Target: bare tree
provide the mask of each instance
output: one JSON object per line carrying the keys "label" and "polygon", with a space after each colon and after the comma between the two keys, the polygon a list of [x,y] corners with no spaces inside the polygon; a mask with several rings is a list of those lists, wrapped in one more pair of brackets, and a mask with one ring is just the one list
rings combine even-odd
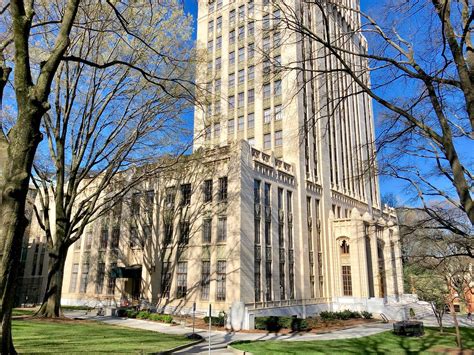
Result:
{"label": "bare tree", "polygon": [[[179,157],[188,147],[183,138],[188,136],[181,116],[193,103],[190,84],[192,72],[191,48],[189,48],[190,21],[179,5],[162,5],[151,7],[141,3],[126,8],[130,14],[127,28],[133,29],[137,38],[125,42],[112,42],[121,31],[120,22],[113,33],[115,14],[112,9],[104,13],[101,6],[88,13],[88,21],[97,25],[72,36],[74,44],[68,51],[68,58],[82,58],[87,56],[89,62],[99,63],[105,56],[109,62],[127,61],[127,65],[103,68],[81,61],[66,62],[60,66],[53,84],[54,95],[53,108],[44,118],[43,128],[48,148],[37,153],[48,157],[35,163],[33,180],[39,191],[39,203],[35,210],[37,219],[46,236],[49,258],[46,292],[37,316],[54,317],[61,316],[60,306],[64,267],[69,247],[81,237],[86,226],[109,210],[116,199],[120,199],[135,186],[154,175],[163,168],[162,164],[174,164],[176,160],[158,161],[158,155],[170,154]],[[131,67],[148,67],[148,75],[154,75],[153,83]],[[118,179],[126,179],[121,184],[113,184],[114,190],[106,188]],[[168,45],[158,51],[154,48],[166,40]],[[167,38],[169,31],[175,33],[172,39]],[[128,34],[122,30],[121,36]]]}
{"label": "bare tree", "polygon": [[[0,83],[1,103],[5,102],[5,97],[12,104],[14,112],[14,123],[9,127],[2,123],[2,136],[7,128],[6,140],[8,147],[8,153],[2,189],[0,231],[0,249],[2,253],[2,263],[0,273],[0,293],[1,301],[0,316],[2,324],[1,335],[2,353],[15,353],[11,335],[11,310],[24,228],[27,223],[24,217],[25,203],[34,158],[38,145],[42,138],[40,127],[43,116],[50,110],[49,97],[53,81],[61,62],[71,62],[80,63],[99,69],[105,69],[118,66],[128,68],[132,71],[140,74],[142,78],[166,91],[167,87],[161,84],[162,74],[153,70],[157,63],[147,62],[144,66],[135,65],[125,57],[118,60],[110,60],[114,43],[120,42],[123,46],[128,45],[131,58],[135,49],[147,48],[157,56],[163,55],[161,60],[179,64],[168,50],[169,39],[161,36],[153,38],[151,42],[144,41],[136,31],[138,22],[135,16],[139,16],[140,6],[156,9],[153,16],[159,16],[166,13],[166,6],[153,1],[123,2],[108,1],[100,2],[92,1],[64,0],[56,2],[31,0],[27,1],[11,0],[0,8],[0,24],[2,31],[0,38]],[[91,39],[87,34],[91,35],[98,30],[114,36],[112,44],[101,49],[101,53],[93,52],[68,51],[73,44],[78,49],[81,44],[72,42],[71,32],[77,40]],[[9,100],[9,76],[13,71],[14,77],[12,83],[13,98]],[[94,61],[94,55],[100,55],[100,60]],[[104,20],[107,24],[106,28],[101,26]],[[151,16],[143,16],[144,22]],[[161,21],[153,25],[159,26]]]}
{"label": "bare tree", "polygon": [[[279,1],[272,5],[280,10],[279,29],[290,33],[289,38],[305,45],[306,55],[301,55],[293,62],[284,64],[282,69],[298,71],[302,83],[318,82],[321,88],[327,83],[337,88],[326,95],[322,92],[321,109],[317,117],[330,116],[354,96],[368,95],[377,104],[381,123],[376,143],[379,153],[379,173],[399,178],[407,183],[426,213],[449,231],[466,238],[473,230],[466,231],[442,215],[447,205],[457,209],[472,226],[474,222],[474,207],[472,199],[473,176],[471,155],[474,124],[474,51],[471,37],[474,12],[469,0],[455,1],[450,0],[416,1],[389,0],[378,2],[367,12],[361,11],[358,2],[323,0],[303,0],[296,6],[289,2]],[[373,160],[373,170],[378,168]]]}

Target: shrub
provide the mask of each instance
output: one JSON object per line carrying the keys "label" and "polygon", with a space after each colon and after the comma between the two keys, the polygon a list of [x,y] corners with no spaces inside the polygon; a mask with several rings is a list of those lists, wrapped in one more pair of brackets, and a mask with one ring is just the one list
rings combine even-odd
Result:
{"label": "shrub", "polygon": [[255,317],[255,329],[265,330],[270,331],[278,331],[283,328],[286,329],[290,329],[293,331],[299,331],[309,329],[309,326],[307,320],[299,318],[293,317],[286,317],[271,316],[267,317]]}
{"label": "shrub", "polygon": [[146,311],[141,311],[137,313],[136,316],[137,319],[148,319],[150,315],[150,313]]}
{"label": "shrub", "polygon": [[[211,317],[211,325],[214,326],[221,326],[221,327],[225,325],[225,315],[220,313],[219,316],[215,317]],[[204,318],[204,322],[207,324],[209,324],[209,317],[207,316],[205,317]]]}
{"label": "shrub", "polygon": [[322,320],[327,321],[335,320],[337,319],[342,320],[346,320],[356,318],[361,318],[361,314],[359,312],[355,311],[347,310],[342,310],[344,311],[336,312],[324,311],[320,313],[320,316]]}
{"label": "shrub", "polygon": [[135,310],[131,309],[127,309],[126,311],[125,309],[125,316],[129,318],[136,318],[136,317],[138,314],[139,313]]}
{"label": "shrub", "polygon": [[157,321],[167,323],[172,323],[173,319],[174,318],[170,315],[164,314],[158,314],[154,313],[156,314],[150,314],[148,318],[149,319],[153,321]]}
{"label": "shrub", "polygon": [[363,318],[366,319],[372,319],[373,317],[372,313],[365,311],[363,311],[362,314]]}
{"label": "shrub", "polygon": [[320,315],[321,319],[325,321],[335,320],[336,318],[336,314],[337,313],[328,311],[324,311],[320,313]]}

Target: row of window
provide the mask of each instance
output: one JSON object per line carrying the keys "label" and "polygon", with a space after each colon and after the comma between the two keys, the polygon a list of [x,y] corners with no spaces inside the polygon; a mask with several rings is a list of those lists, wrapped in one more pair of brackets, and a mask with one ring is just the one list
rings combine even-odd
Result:
{"label": "row of window", "polygon": [[[104,262],[100,262],[97,266],[97,277],[95,281],[95,294],[102,294],[104,291],[104,287],[106,272],[106,266]],[[83,262],[81,270],[81,275],[79,287],[79,292],[83,293],[87,292],[87,288],[90,281],[90,267],[89,262]],[[72,270],[69,288],[69,293],[75,293],[77,290],[77,284],[79,273],[79,263],[74,263],[72,266]],[[106,294],[110,295],[114,295],[115,289],[116,279],[111,276],[109,271],[107,282]],[[109,269],[112,270],[117,267],[117,263],[111,263]]]}
{"label": "row of window", "polygon": [[[185,298],[188,292],[188,285],[187,281],[188,271],[188,261],[181,261],[177,263],[176,272],[176,298]],[[218,260],[216,268],[216,301],[225,301],[226,297],[226,261]],[[203,260],[201,267],[200,294],[201,300],[209,300],[211,277],[211,263],[207,260]],[[172,267],[170,262],[163,263],[162,276],[162,297],[170,298],[170,294],[172,277]]]}

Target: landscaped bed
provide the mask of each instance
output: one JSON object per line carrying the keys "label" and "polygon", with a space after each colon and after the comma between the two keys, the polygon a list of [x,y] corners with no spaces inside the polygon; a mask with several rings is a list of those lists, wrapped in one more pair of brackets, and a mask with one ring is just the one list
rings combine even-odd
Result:
{"label": "landscaped bed", "polygon": [[70,353],[101,353],[105,352],[116,353],[154,353],[171,349],[191,342],[184,336],[171,335],[148,331],[132,329],[89,321],[62,319],[22,319],[13,320],[13,336],[16,349],[19,353],[59,353],[63,354]]}
{"label": "landscaped bed", "polygon": [[[262,354],[343,354],[403,354],[414,353],[418,354],[437,353],[445,353],[456,350],[456,342],[453,328],[445,329],[445,334],[440,334],[438,328],[425,328],[425,335],[421,337],[402,337],[394,335],[392,332],[385,332],[370,336],[359,338],[331,340],[329,341],[274,341],[236,342],[231,345],[237,349],[250,352],[257,355]],[[461,328],[464,345],[464,349],[474,349],[474,329],[470,328]],[[472,354],[472,352],[468,351],[464,354]]]}

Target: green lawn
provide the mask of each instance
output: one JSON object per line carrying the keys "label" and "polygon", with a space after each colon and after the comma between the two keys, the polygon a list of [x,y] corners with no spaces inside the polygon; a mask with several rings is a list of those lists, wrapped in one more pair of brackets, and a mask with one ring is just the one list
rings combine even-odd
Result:
{"label": "green lawn", "polygon": [[34,314],[35,313],[37,309],[35,308],[31,309],[13,309],[12,314],[14,316],[22,316],[26,315],[30,316]]}
{"label": "green lawn", "polygon": [[88,354],[93,353],[153,353],[173,348],[191,342],[183,336],[170,335],[148,331],[137,330],[103,324],[95,322],[74,321],[58,322],[35,320],[13,320],[13,336],[16,349],[19,353],[59,353],[63,354],[80,353]]}
{"label": "green lawn", "polygon": [[[269,341],[243,342],[232,344],[235,348],[251,352],[255,354],[355,354],[405,354],[434,353],[435,349],[446,348],[456,348],[456,342],[453,334],[454,329],[444,330],[450,334],[440,335],[437,329],[431,328],[425,328],[425,336],[418,338],[411,338],[395,336],[390,332],[386,332],[371,336],[361,338],[325,341]],[[474,349],[474,329],[470,328],[461,328],[464,345],[466,349]]]}

